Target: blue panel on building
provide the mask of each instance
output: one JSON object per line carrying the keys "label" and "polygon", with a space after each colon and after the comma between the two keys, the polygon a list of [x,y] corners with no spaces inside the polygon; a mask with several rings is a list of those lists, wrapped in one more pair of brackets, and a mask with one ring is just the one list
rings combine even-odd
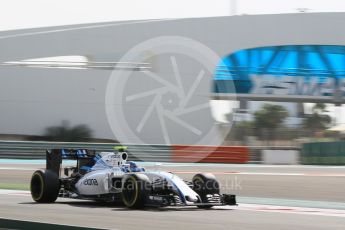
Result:
{"label": "blue panel on building", "polygon": [[[214,74],[214,86],[213,91],[216,93],[244,93],[273,92],[278,90],[287,94],[297,94],[327,96],[332,95],[332,90],[344,87],[343,83],[345,78],[345,46],[321,45],[290,45],[286,46],[281,46],[263,47],[244,50],[241,50],[223,58],[219,63]],[[260,77],[267,78],[263,85]]]}

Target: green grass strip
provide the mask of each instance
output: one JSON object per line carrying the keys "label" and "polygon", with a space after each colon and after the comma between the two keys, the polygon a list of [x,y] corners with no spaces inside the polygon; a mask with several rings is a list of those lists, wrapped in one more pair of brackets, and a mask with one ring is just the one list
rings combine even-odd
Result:
{"label": "green grass strip", "polygon": [[17,190],[29,190],[30,186],[28,183],[6,183],[0,182],[0,189],[4,189]]}
{"label": "green grass strip", "polygon": [[43,223],[27,221],[15,220],[0,218],[0,228],[12,229],[29,230],[38,230],[42,229],[57,230],[63,229],[70,230],[96,230],[96,228],[91,228],[74,226],[62,225],[55,224]]}

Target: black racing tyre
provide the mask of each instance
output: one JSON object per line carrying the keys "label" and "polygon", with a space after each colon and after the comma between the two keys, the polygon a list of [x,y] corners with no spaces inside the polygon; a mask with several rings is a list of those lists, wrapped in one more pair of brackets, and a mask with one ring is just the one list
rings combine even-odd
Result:
{"label": "black racing tyre", "polygon": [[146,175],[142,174],[130,174],[125,176],[123,180],[121,197],[122,201],[126,207],[135,209],[139,209],[144,207],[146,201],[147,195],[148,197],[150,190],[151,192],[151,184],[149,179]]}
{"label": "black racing tyre", "polygon": [[57,174],[49,170],[38,170],[33,173],[31,180],[30,187],[31,195],[34,201],[38,202],[39,203],[52,203],[56,201],[60,188],[60,184],[59,179]]}
{"label": "black racing tyre", "polygon": [[[219,194],[220,192],[220,188],[219,183],[213,174],[207,173],[201,173],[195,175],[192,180],[193,184],[193,190],[200,196],[201,200],[201,202],[206,203],[207,201],[206,195],[211,194]],[[200,208],[210,208],[214,205],[207,205],[205,206],[197,206]]]}

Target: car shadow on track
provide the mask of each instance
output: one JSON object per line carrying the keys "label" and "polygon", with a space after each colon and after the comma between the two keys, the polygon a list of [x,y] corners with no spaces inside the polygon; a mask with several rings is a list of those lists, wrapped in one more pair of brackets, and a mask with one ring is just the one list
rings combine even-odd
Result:
{"label": "car shadow on track", "polygon": [[[121,204],[117,204],[108,202],[102,202],[83,200],[79,200],[81,201],[57,201],[51,204],[54,205],[68,205],[76,207],[95,208],[103,208],[101,207],[108,208],[117,207]],[[33,202],[22,202],[17,204],[25,204],[38,205],[42,205],[41,203]]]}
{"label": "car shadow on track", "polygon": [[[109,209],[110,208],[114,211],[147,211],[151,212],[172,211],[230,211],[234,209],[225,209],[216,207],[208,208],[200,208],[192,206],[187,207],[185,206],[179,206],[157,207],[146,207],[142,209],[130,209],[124,206],[123,204],[119,203],[104,202],[90,201],[80,200],[82,201],[58,201],[53,204],[54,205],[67,205],[75,207],[86,208],[105,208]],[[25,205],[29,204],[32,205],[41,205],[40,203],[34,202],[22,202],[18,204]]]}

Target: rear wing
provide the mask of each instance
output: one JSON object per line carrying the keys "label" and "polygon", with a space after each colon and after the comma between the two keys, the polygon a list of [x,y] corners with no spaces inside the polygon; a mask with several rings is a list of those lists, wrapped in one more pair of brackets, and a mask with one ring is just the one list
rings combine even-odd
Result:
{"label": "rear wing", "polygon": [[51,150],[46,150],[46,169],[54,172],[58,175],[60,175],[60,171],[62,162],[64,160],[77,160],[77,166],[78,170],[84,165],[85,165],[89,164],[91,160],[92,161],[96,154],[96,150],[80,149],[49,149]]}

